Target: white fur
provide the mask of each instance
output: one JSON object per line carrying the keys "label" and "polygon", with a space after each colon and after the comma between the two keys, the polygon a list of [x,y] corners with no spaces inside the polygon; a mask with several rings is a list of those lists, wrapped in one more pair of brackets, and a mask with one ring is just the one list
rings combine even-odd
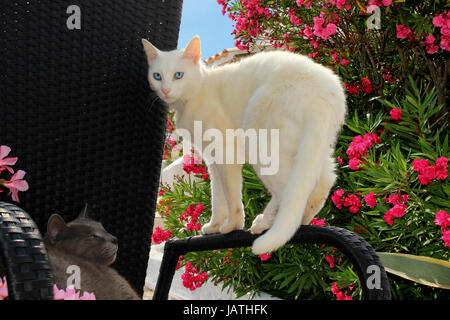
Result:
{"label": "white fur", "polygon": [[[333,149],[337,135],[345,119],[346,105],[344,90],[338,77],[329,69],[302,55],[278,51],[259,53],[235,63],[215,68],[207,68],[198,60],[192,59],[192,54],[187,57],[186,52],[196,50],[195,46],[189,46],[185,49],[166,52],[158,51],[157,57],[149,58],[149,79],[151,86],[176,112],[176,127],[187,129],[192,133],[194,120],[202,120],[204,129],[215,128],[225,134],[225,129],[279,129],[279,171],[274,175],[259,175],[272,197],[264,212],[256,217],[250,229],[254,235],[270,229],[253,243],[252,251],[256,254],[271,252],[289,241],[301,224],[308,224],[321,209],[336,179],[333,156]],[[244,227],[244,210],[241,193],[242,187],[241,165],[226,165],[214,164],[205,159],[211,177],[212,199],[212,220],[201,229],[204,234],[216,232],[226,233]],[[154,72],[162,73],[163,81],[155,81],[152,76]],[[173,78],[174,72],[184,72],[184,77],[178,81]],[[170,94],[166,97],[162,92],[162,88],[170,88]],[[259,174],[260,164],[255,164],[255,171]]]}

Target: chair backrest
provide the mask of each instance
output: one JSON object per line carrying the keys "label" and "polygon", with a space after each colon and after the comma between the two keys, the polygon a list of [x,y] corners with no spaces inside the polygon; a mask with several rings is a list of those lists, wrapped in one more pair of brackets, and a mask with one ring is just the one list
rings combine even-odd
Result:
{"label": "chair backrest", "polygon": [[73,219],[87,202],[93,210],[93,216],[102,222],[107,230],[119,238],[119,251],[115,267],[140,293],[144,284],[159,178],[167,113],[166,106],[151,93],[147,79],[147,64],[140,38],[146,38],[163,50],[176,49],[181,15],[182,0],[78,0],[74,8],[74,1],[57,0],[22,1],[5,1],[0,8],[0,144],[11,146],[13,155],[20,157],[16,167],[25,170],[30,190],[19,194],[20,204],[33,218],[44,235],[49,215],[57,211],[68,220]]}

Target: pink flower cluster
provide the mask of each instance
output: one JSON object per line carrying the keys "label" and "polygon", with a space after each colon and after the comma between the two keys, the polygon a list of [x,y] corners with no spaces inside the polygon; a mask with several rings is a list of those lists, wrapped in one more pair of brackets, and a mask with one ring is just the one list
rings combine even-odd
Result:
{"label": "pink flower cluster", "polygon": [[404,25],[403,24],[401,25],[397,25],[396,28],[397,32],[396,37],[399,39],[407,39],[407,37],[410,41],[414,41],[418,39],[417,38],[416,33],[412,30],[408,28]]}
{"label": "pink flower cluster", "polygon": [[4,275],[3,280],[1,277],[0,280],[0,300],[4,300],[8,298],[8,291],[6,278]]}
{"label": "pink flower cluster", "polygon": [[[12,148],[2,145],[4,146],[0,146],[0,174],[5,170],[14,175],[8,180],[0,179],[0,185],[9,189],[9,193],[12,197],[13,201],[19,202],[18,193],[19,192],[27,191],[29,188],[27,181],[23,179],[26,173],[25,171],[19,169],[16,173],[11,166],[15,165],[18,159],[17,157],[8,157],[8,156]],[[0,188],[0,193],[3,192]]]}
{"label": "pink flower cluster", "polygon": [[390,110],[390,114],[391,118],[397,121],[401,120],[402,110],[394,108],[395,109]]}
{"label": "pink flower cluster", "polygon": [[344,292],[340,291],[343,288],[338,287],[336,282],[334,282],[331,289],[331,292],[336,296],[337,300],[353,300],[351,296],[348,295],[349,292],[353,290],[353,286],[349,286],[348,289],[345,294]]}
{"label": "pink flower cluster", "polygon": [[60,289],[59,290],[55,283],[53,287],[54,300],[96,300],[94,293],[91,293],[85,292],[80,297],[80,292],[75,290],[73,286],[69,286],[64,290]]}
{"label": "pink flower cluster", "polygon": [[310,223],[309,223],[310,225],[325,226],[326,224],[325,220],[323,219],[318,219],[314,217]]}
{"label": "pink flower cluster", "polygon": [[350,194],[344,197],[345,192],[343,189],[339,189],[335,191],[331,197],[332,201],[336,207],[340,210],[345,206],[345,207],[349,207],[349,211],[352,213],[356,213],[360,210],[361,206],[361,202],[358,196],[354,194]]}
{"label": "pink flower cluster", "polygon": [[422,185],[426,185],[430,183],[433,179],[440,180],[445,180],[448,176],[447,168],[448,160],[446,157],[439,157],[436,161],[434,166],[429,164],[429,161],[425,159],[413,159],[413,170],[418,173],[418,179]]}
{"label": "pink flower cluster", "polygon": [[446,247],[450,247],[450,215],[445,212],[447,211],[441,210],[435,213],[435,224],[441,227],[441,231],[443,235],[441,238],[443,240]]}
{"label": "pink flower cluster", "polygon": [[352,7],[352,5],[348,3],[349,4],[345,3],[349,0],[328,0],[328,1],[331,5],[335,5],[338,9],[343,10],[350,10]]}
{"label": "pink flower cluster", "polygon": [[209,177],[206,166],[202,163],[200,156],[197,156],[187,154],[183,156],[183,170],[188,174],[194,173],[195,174],[201,174],[202,179],[207,180]]}
{"label": "pink flower cluster", "polygon": [[433,21],[434,26],[440,28],[441,38],[440,45],[443,50],[445,50],[450,51],[450,10],[447,10],[447,11],[441,14],[434,17],[432,23]]}
{"label": "pink flower cluster", "polygon": [[310,8],[312,4],[312,1],[310,0],[304,1],[306,0],[296,0],[296,4],[300,7],[304,5],[306,7]]}
{"label": "pink flower cluster", "polygon": [[269,259],[271,256],[269,253],[267,253],[259,255],[259,257],[261,261],[265,261]]}
{"label": "pink flower cluster", "polygon": [[172,232],[169,230],[163,230],[162,228],[158,227],[156,227],[152,235],[152,239],[155,244],[159,244],[166,241],[172,236]]}
{"label": "pink flower cluster", "polygon": [[375,5],[380,7],[384,5],[385,6],[387,7],[388,6],[392,4],[392,0],[369,0],[369,5]]}
{"label": "pink flower cluster", "polygon": [[[76,291],[73,286],[69,286],[64,290],[60,290],[54,283],[53,290],[54,300],[96,300],[95,294],[93,293],[84,292],[80,297],[80,291]],[[4,300],[8,299],[8,293],[7,282],[6,277],[3,277],[3,281],[0,277],[0,300]]]}
{"label": "pink flower cluster", "polygon": [[337,28],[336,24],[332,23],[327,23],[329,24],[324,25],[325,21],[325,19],[321,17],[315,17],[313,18],[314,24],[314,35],[324,40],[326,40],[331,36],[335,34],[336,34]]}
{"label": "pink flower cluster", "polygon": [[425,40],[424,43],[426,51],[429,54],[433,54],[437,52],[439,48],[436,44],[435,46],[435,37],[431,35],[427,35]]}
{"label": "pink flower cluster", "polygon": [[388,202],[394,206],[389,210],[389,211],[385,213],[383,218],[386,223],[391,226],[392,226],[394,222],[393,219],[396,218],[401,218],[405,213],[406,208],[407,208],[406,204],[408,200],[408,196],[405,194],[401,195],[390,195],[388,198]]}
{"label": "pink flower cluster", "polygon": [[[236,40],[241,33],[246,33],[248,40],[246,41],[235,40],[235,46],[241,50],[249,50],[248,44],[251,42],[250,38],[259,35],[262,31],[260,19],[269,19],[272,15],[269,9],[263,4],[261,4],[261,0],[240,0],[240,5],[242,5],[244,9],[238,14],[234,13],[229,13],[227,16],[235,22],[234,29],[231,33],[235,35]],[[222,6],[222,16],[228,11],[228,0],[217,0],[218,4]]]}
{"label": "pink flower cluster", "polygon": [[[360,93],[360,89],[364,94],[370,94],[373,92],[373,88],[370,80],[367,78],[362,77],[361,82],[361,83],[357,84],[359,83],[349,84],[344,82],[343,84],[349,94],[353,95],[357,95]],[[346,65],[347,61],[344,61],[344,65]],[[342,65],[342,60],[341,63]]]}
{"label": "pink flower cluster", "polygon": [[369,194],[368,194],[364,196],[364,200],[367,206],[368,206],[373,209],[376,205],[377,204],[376,197],[373,191],[370,191]]}
{"label": "pink flower cluster", "polygon": [[185,266],[185,271],[181,276],[182,282],[184,287],[189,289],[192,291],[202,286],[204,282],[208,279],[208,275],[204,272],[200,273],[196,268],[194,268],[191,262],[187,262]]}
{"label": "pink flower cluster", "polygon": [[200,230],[202,226],[201,224],[197,223],[198,219],[198,217],[204,210],[204,205],[200,203],[198,204],[197,204],[195,208],[191,205],[189,205],[187,209],[179,218],[182,221],[189,221],[186,226],[187,230],[191,231]]}
{"label": "pink flower cluster", "polygon": [[346,152],[349,158],[349,168],[353,170],[360,170],[359,166],[361,162],[367,155],[367,149],[372,147],[375,144],[380,142],[380,139],[376,133],[372,134],[368,133],[363,136],[359,135],[354,137],[348,148]]}

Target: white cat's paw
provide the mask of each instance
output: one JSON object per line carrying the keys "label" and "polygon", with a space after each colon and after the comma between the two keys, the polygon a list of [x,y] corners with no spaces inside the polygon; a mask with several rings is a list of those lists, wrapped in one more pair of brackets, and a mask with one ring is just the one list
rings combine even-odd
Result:
{"label": "white cat's paw", "polygon": [[273,249],[270,243],[268,243],[266,239],[263,234],[263,236],[261,236],[255,240],[252,246],[252,253],[256,255],[260,255],[262,254],[269,253],[274,250]]}
{"label": "white cat's paw", "polygon": [[245,218],[243,214],[241,215],[236,216],[232,219],[226,219],[220,228],[220,232],[224,234],[228,233],[235,230],[241,230],[244,228],[245,222]]}
{"label": "white cat's paw", "polygon": [[252,234],[259,234],[266,230],[270,228],[270,224],[269,226],[264,219],[264,215],[263,214],[259,214],[253,221],[251,226],[250,231]]}
{"label": "white cat's paw", "polygon": [[207,235],[205,234],[210,234],[219,232],[220,226],[217,224],[213,224],[210,222],[203,225],[203,227],[201,229],[202,234]]}

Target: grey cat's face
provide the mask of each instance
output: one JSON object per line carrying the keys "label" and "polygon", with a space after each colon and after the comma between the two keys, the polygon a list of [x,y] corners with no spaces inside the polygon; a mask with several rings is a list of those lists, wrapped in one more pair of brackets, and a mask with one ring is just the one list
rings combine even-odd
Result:
{"label": "grey cat's face", "polygon": [[104,265],[110,265],[115,261],[118,248],[118,239],[106,231],[100,222],[88,218],[84,212],[76,219],[66,224],[61,216],[54,214],[49,219],[47,227],[47,236],[50,243],[59,249],[69,254],[75,255],[87,260]]}

